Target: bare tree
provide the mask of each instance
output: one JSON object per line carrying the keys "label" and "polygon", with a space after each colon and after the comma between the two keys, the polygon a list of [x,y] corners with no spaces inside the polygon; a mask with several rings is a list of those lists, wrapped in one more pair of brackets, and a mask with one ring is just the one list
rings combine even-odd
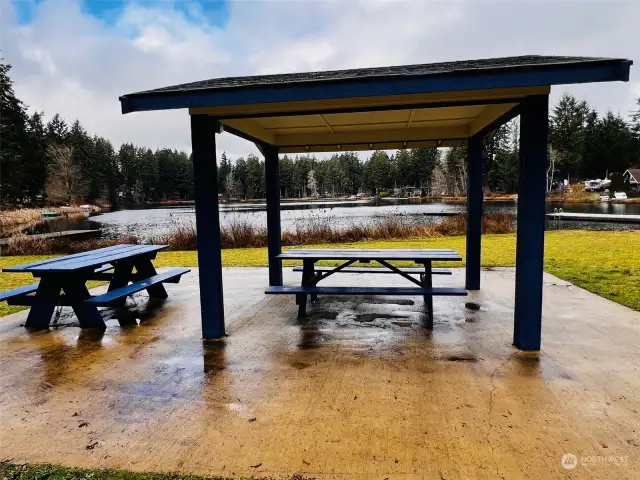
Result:
{"label": "bare tree", "polygon": [[48,168],[48,174],[46,188],[46,193],[49,200],[53,202],[65,202],[70,204],[75,200],[82,199],[86,194],[88,190],[88,184],[84,178],[81,167],[73,161],[73,150],[71,146],[51,145],[47,149],[48,156],[50,161]]}
{"label": "bare tree", "polygon": [[310,194],[313,198],[318,198],[317,183],[314,170],[313,169],[308,172],[308,179],[307,186],[309,190]]}
{"label": "bare tree", "polygon": [[555,172],[555,165],[558,158],[558,153],[553,147],[549,145],[548,150],[548,158],[547,181],[547,192],[551,191],[553,184],[553,180]]}
{"label": "bare tree", "polygon": [[238,185],[231,171],[229,172],[224,180],[224,189],[226,194],[230,199],[237,198]]}

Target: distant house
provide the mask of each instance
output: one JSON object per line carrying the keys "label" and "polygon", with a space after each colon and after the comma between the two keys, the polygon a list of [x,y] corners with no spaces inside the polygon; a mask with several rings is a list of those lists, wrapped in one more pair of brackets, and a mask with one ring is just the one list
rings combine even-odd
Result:
{"label": "distant house", "polygon": [[640,190],[640,168],[635,169],[629,169],[624,172],[623,177],[625,183],[628,182],[631,189],[636,190]]}

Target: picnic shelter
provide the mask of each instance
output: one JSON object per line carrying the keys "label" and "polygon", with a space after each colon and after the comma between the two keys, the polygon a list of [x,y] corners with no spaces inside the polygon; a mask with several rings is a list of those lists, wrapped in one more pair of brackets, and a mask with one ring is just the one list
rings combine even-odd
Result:
{"label": "picnic shelter", "polygon": [[216,154],[216,134],[227,132],[253,142],[265,157],[269,274],[269,286],[282,285],[280,213],[278,154],[445,147],[468,145],[466,264],[466,290],[480,290],[481,224],[483,209],[483,166],[486,142],[497,128],[520,115],[520,153],[513,345],[522,350],[540,350],[541,332],[549,96],[552,85],[629,80],[631,60],[608,58],[544,56],[515,57],[361,69],[212,79],[133,93],[119,97],[123,113],[187,108],[190,115],[194,172],[202,330],[205,339],[221,338],[225,333]]}

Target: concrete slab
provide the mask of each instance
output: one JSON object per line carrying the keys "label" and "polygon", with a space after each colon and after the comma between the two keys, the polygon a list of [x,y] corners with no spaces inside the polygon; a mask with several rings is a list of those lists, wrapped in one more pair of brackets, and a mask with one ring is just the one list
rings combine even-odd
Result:
{"label": "concrete slab", "polygon": [[[167,285],[171,297],[163,304],[145,309],[144,294],[130,301],[142,322],[123,328],[113,319],[104,333],[79,330],[73,316],[63,312],[56,330],[28,334],[21,326],[26,317],[24,312],[0,320],[0,459],[81,466],[228,475],[278,476],[297,472],[322,479],[499,478],[640,478],[640,352],[640,314],[549,275],[545,275],[543,353],[522,353],[511,347],[514,273],[510,268],[482,272],[483,290],[464,298],[435,298],[435,329],[424,330],[421,298],[320,298],[306,321],[298,322],[293,298],[262,295],[268,277],[266,269],[224,269],[228,338],[205,346],[200,339],[197,271],[185,276],[179,285]],[[408,281],[395,276],[342,274],[326,280],[327,285],[406,285]],[[437,277],[435,285],[462,286],[464,271],[456,269],[451,277]],[[579,465],[565,470],[561,461],[565,454],[575,454]],[[295,283],[300,276],[286,270],[285,281]],[[465,308],[465,301],[479,304],[480,310]]]}

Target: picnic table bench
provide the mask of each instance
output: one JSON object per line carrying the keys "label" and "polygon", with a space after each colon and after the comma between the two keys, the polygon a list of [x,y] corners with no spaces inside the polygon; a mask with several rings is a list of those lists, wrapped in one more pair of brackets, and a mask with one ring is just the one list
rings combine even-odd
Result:
{"label": "picnic table bench", "polygon": [[[112,306],[121,307],[125,305],[126,297],[146,289],[151,298],[167,298],[167,293],[162,283],[178,283],[181,276],[191,270],[187,268],[178,268],[158,274],[152,263],[158,252],[169,247],[165,245],[128,245],[124,244],[36,262],[4,268],[3,272],[31,273],[35,278],[40,278],[40,282],[0,293],[0,301],[6,301],[11,305],[31,306],[25,327],[40,329],[48,328],[56,306],[72,306],[82,328],[106,328],[97,306]],[[106,293],[96,296],[91,296],[85,283],[91,280],[109,281],[109,285]]]}
{"label": "picnic table bench", "polygon": [[[451,275],[450,270],[441,268],[436,269],[432,268],[432,261],[462,261],[461,257],[455,250],[449,249],[291,249],[280,254],[277,258],[291,260],[302,260],[303,266],[294,267],[293,271],[302,271],[301,286],[270,286],[264,293],[269,294],[292,294],[296,296],[296,302],[299,307],[298,317],[306,316],[307,297],[309,294],[314,302],[319,294],[330,295],[422,295],[426,307],[429,327],[433,326],[433,296],[465,296],[468,292],[463,288],[433,287],[432,275]],[[369,287],[365,286],[351,287],[318,287],[317,283],[336,273],[381,273],[398,274],[418,286],[415,287]],[[412,261],[421,267],[397,267],[391,264],[392,261]],[[324,260],[343,261],[339,266],[315,266],[317,262]],[[355,263],[365,263],[378,262],[383,267],[350,267]],[[419,279],[412,277],[412,275],[419,275]]]}

